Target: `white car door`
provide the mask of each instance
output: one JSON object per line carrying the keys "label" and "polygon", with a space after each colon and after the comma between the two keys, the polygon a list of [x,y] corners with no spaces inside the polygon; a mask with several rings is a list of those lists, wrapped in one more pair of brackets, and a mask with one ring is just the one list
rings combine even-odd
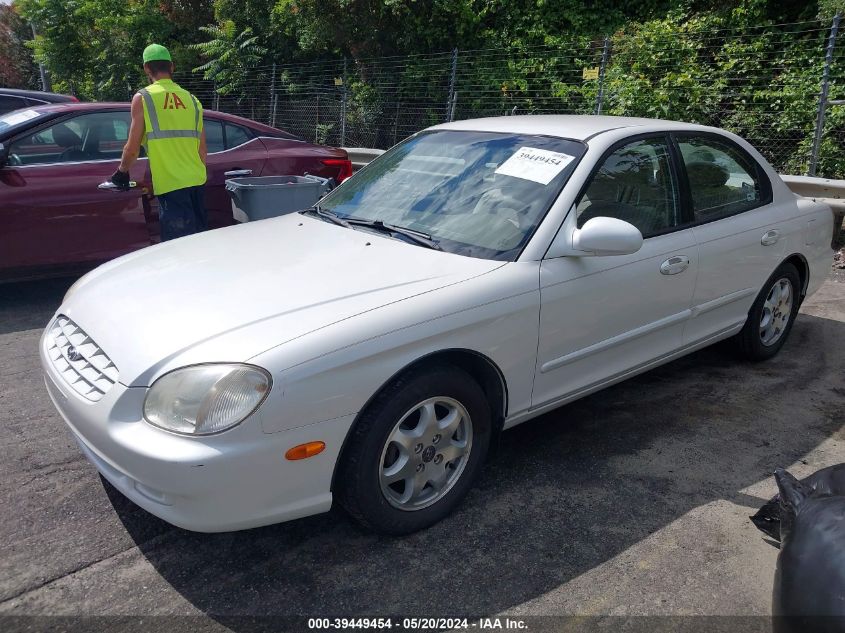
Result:
{"label": "white car door", "polygon": [[698,265],[698,255],[694,236],[686,221],[668,135],[657,134],[630,138],[608,150],[561,229],[570,232],[595,216],[609,216],[628,221],[639,229],[645,239],[639,252],[620,256],[570,256],[545,259],[540,266],[541,309],[538,356],[532,408],[578,395],[648,365],[677,351],[682,345],[684,324],[689,316]]}
{"label": "white car door", "polygon": [[767,279],[783,260],[785,240],[784,213],[773,203],[771,183],[761,166],[741,147],[722,135],[697,133],[674,134],[681,155],[688,186],[694,222],[693,230],[699,247],[699,273],[693,300],[693,313],[684,335],[685,343],[694,344],[736,329],[744,323],[751,305]]}

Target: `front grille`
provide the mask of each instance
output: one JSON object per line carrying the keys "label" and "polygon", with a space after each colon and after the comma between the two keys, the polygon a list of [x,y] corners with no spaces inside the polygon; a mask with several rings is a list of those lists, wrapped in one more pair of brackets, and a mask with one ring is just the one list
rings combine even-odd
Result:
{"label": "front grille", "polygon": [[119,379],[119,373],[117,368],[103,351],[82,329],[66,316],[60,314],[50,326],[46,341],[47,353],[57,371],[72,388],[83,397],[94,402],[99,401]]}

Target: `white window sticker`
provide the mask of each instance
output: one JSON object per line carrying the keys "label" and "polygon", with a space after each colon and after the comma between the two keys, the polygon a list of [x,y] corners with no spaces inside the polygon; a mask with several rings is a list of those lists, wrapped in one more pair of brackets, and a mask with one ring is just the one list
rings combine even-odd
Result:
{"label": "white window sticker", "polygon": [[545,185],[552,181],[575,157],[566,154],[547,150],[528,147],[521,147],[495,170],[495,173],[533,181]]}
{"label": "white window sticker", "polygon": [[0,121],[8,126],[10,126],[30,120],[39,116],[39,113],[33,110],[22,110],[18,111],[15,111],[1,118]]}

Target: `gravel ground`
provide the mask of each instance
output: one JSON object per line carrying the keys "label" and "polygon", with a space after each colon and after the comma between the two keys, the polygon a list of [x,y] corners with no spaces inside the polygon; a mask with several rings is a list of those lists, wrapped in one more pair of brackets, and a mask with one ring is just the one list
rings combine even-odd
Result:
{"label": "gravel ground", "polygon": [[[192,615],[184,627],[248,629],[228,616],[303,615],[587,615],[768,615],[776,553],[747,519],[776,490],[769,474],[777,466],[788,466],[798,477],[845,459],[845,277],[837,272],[805,306],[781,355],[761,365],[736,361],[727,345],[717,345],[557,410],[504,434],[502,450],[457,513],[431,529],[405,538],[382,538],[361,531],[339,511],[290,523],[236,533],[204,535],[173,528],[136,507],[103,483],[83,457],[46,396],[36,351],[38,337],[70,281],[60,280],[4,286],[0,298],[0,481],[0,613],[4,615]],[[0,618],[7,628],[43,629],[44,620]]]}

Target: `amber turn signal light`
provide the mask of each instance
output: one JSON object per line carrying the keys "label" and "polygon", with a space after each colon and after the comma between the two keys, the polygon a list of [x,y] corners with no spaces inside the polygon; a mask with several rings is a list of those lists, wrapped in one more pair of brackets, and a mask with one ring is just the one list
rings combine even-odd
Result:
{"label": "amber turn signal light", "polygon": [[320,453],[325,449],[326,445],[323,441],[313,441],[292,447],[285,454],[285,458],[292,461],[304,459],[314,456]]}

